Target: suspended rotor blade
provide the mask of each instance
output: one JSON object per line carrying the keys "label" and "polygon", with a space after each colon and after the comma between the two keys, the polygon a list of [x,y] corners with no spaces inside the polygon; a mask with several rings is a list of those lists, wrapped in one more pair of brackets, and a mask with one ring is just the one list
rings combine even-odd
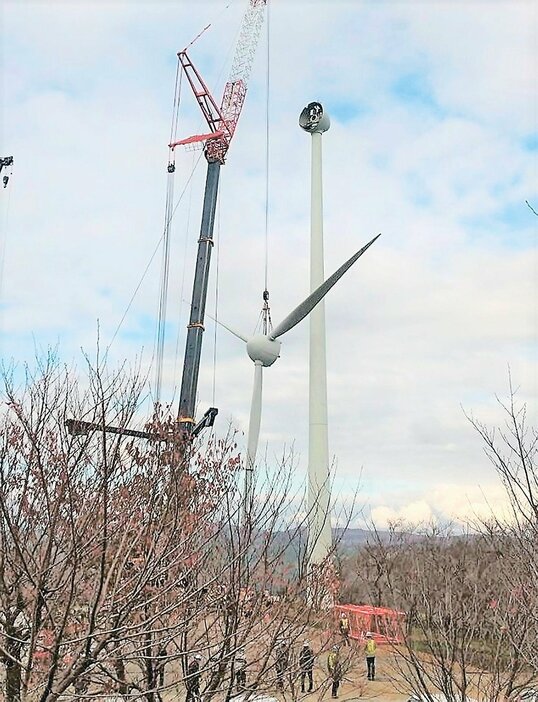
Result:
{"label": "suspended rotor blade", "polygon": [[251,404],[248,432],[246,469],[245,478],[245,498],[247,505],[250,504],[252,497],[252,491],[253,473],[258,444],[261,422],[262,400],[263,372],[263,367],[260,361],[256,361],[255,366],[254,381]]}
{"label": "suspended rotor blade", "polygon": [[218,320],[206,311],[205,316],[209,317],[213,321],[224,328],[233,335],[248,344],[248,338],[235,330],[226,324],[219,320]]}
{"label": "suspended rotor blade", "polygon": [[273,340],[287,332],[304,319],[346,272],[371,245],[382,235],[380,233],[350,258],[334,273],[326,280],[301,303],[281,322],[275,327],[269,335],[269,338]]}
{"label": "suspended rotor blade", "polygon": [[259,437],[261,421],[262,396],[263,376],[263,367],[260,361],[256,361],[255,366],[254,381],[251,404],[248,433],[247,450],[247,469],[252,469],[254,465],[257,449]]}

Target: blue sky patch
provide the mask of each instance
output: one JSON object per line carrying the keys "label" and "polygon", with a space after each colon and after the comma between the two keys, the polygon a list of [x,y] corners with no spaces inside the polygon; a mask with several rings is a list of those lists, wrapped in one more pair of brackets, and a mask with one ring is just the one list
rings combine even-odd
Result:
{"label": "blue sky patch", "polygon": [[366,107],[352,102],[339,102],[333,103],[331,102],[330,110],[331,118],[345,124],[356,118],[361,117],[367,113],[368,111]]}
{"label": "blue sky patch", "polygon": [[[128,325],[119,330],[118,336],[124,340],[142,342],[154,342],[157,322],[157,318],[149,315],[137,315],[135,319]],[[169,332],[174,326],[172,322],[165,323],[165,333],[168,337]]]}
{"label": "blue sky patch", "polygon": [[538,151],[538,132],[527,135],[523,140],[523,145],[526,150],[531,151]]}
{"label": "blue sky patch", "polygon": [[461,222],[477,240],[482,242],[495,240],[498,245],[515,250],[521,250],[534,246],[536,235],[536,218],[524,201],[511,203],[499,210],[482,216],[468,217]]}
{"label": "blue sky patch", "polygon": [[404,74],[397,78],[391,85],[391,93],[400,101],[406,103],[417,103],[435,109],[440,109],[434,98],[432,89],[424,73],[413,72]]}

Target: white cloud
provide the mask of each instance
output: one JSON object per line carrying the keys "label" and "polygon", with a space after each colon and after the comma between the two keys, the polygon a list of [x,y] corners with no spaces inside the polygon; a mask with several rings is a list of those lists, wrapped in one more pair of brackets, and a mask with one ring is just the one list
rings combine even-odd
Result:
{"label": "white cloud", "polygon": [[402,522],[412,525],[427,524],[431,522],[433,518],[433,513],[429,504],[423,500],[419,500],[408,504],[398,509],[395,509],[388,506],[382,506],[374,507],[371,511],[371,519],[378,528],[386,528],[390,523]]}
{"label": "white cloud", "polygon": [[[403,522],[410,525],[427,525],[431,523],[454,523],[458,525],[471,525],[494,518],[506,521],[511,518],[507,493],[501,484],[491,483],[483,486],[464,482],[452,483],[437,483],[426,493],[418,491],[413,497],[409,496],[405,500],[393,494],[378,497],[380,503],[371,506],[369,518],[379,528],[386,528],[390,523]],[[389,500],[399,506],[385,504]]]}

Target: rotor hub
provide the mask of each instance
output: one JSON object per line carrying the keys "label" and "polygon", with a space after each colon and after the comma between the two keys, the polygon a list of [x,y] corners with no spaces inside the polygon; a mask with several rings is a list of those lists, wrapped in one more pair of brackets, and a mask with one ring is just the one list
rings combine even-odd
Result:
{"label": "rotor hub", "polygon": [[259,361],[265,367],[271,366],[276,361],[280,354],[281,342],[277,340],[272,340],[263,335],[256,335],[249,340],[247,344],[247,352],[249,356],[254,362]]}

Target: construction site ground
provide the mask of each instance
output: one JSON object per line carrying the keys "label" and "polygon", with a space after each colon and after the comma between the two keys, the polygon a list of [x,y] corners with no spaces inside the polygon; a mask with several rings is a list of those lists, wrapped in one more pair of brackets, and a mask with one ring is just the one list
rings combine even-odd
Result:
{"label": "construction site ground", "polygon": [[[363,700],[377,700],[381,702],[404,702],[411,696],[398,691],[398,681],[391,663],[394,653],[388,648],[378,647],[376,658],[376,680],[367,681],[366,663],[362,644],[354,642],[349,648],[345,647],[341,649],[342,659],[349,665],[339,689],[338,698],[341,702]],[[331,679],[327,671],[327,653],[323,653],[317,659],[313,673],[314,687],[312,693],[301,693],[298,673],[287,677],[284,691],[280,692],[275,684],[264,685],[259,691],[259,695],[266,700],[271,697],[282,702],[317,702],[323,700],[331,700]],[[186,696],[185,687],[181,684],[170,688],[164,696],[167,702],[184,702]],[[390,676],[387,672],[391,667]]]}

